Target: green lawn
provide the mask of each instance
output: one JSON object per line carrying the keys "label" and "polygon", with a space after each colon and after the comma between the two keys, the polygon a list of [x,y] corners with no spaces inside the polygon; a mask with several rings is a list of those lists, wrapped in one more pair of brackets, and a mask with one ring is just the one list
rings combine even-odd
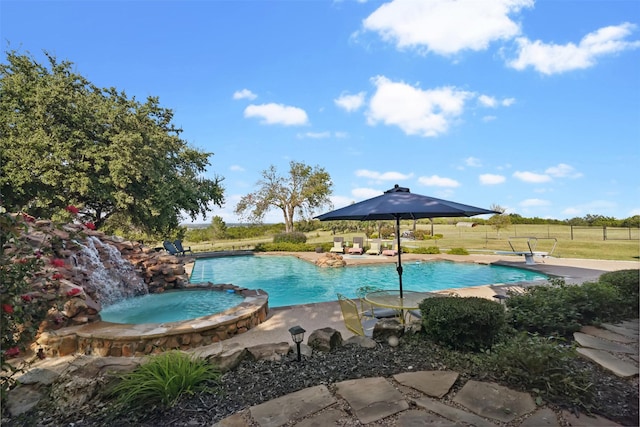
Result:
{"label": "green lawn", "polygon": [[[607,229],[605,241],[602,228],[573,228],[573,234],[570,226],[558,225],[513,225],[498,232],[489,226],[483,225],[472,227],[457,227],[453,224],[434,224],[433,228],[434,234],[443,234],[441,239],[406,241],[403,245],[410,247],[421,247],[437,246],[443,251],[452,248],[464,248],[471,252],[481,252],[492,253],[496,251],[510,251],[509,238],[518,237],[518,239],[511,239],[518,250],[526,248],[527,237],[537,237],[537,251],[550,251],[556,238],[557,244],[552,255],[559,258],[572,258],[626,260],[640,260],[640,238],[638,229]],[[258,243],[273,241],[269,235],[262,238],[235,240],[224,240],[198,243],[184,242],[195,251],[207,251],[251,249]],[[330,242],[334,239],[331,231],[314,231],[307,234],[307,244]],[[364,232],[338,234],[349,241],[356,236],[364,236]],[[412,230],[414,224],[402,223],[401,231]],[[418,224],[416,228],[430,230],[430,224]]]}

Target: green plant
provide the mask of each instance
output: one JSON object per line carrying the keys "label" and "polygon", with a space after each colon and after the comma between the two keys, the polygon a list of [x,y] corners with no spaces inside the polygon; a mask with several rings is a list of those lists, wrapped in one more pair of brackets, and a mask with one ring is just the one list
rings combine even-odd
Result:
{"label": "green plant", "polygon": [[[254,249],[257,252],[273,252],[277,251],[290,252],[308,252],[315,251],[317,245],[313,244],[299,243],[284,242],[280,243],[257,243]],[[330,246],[326,247],[322,244],[323,249],[328,252]]]}
{"label": "green plant", "polygon": [[126,408],[137,407],[143,407],[149,405],[161,405],[167,407],[173,406],[183,394],[193,394],[199,391],[207,389],[210,383],[215,383],[219,381],[221,375],[218,369],[205,360],[175,350],[148,357],[147,361],[131,372],[121,376],[121,381],[115,385],[111,391],[112,395],[116,396],[119,404]]}
{"label": "green plant", "polygon": [[424,240],[430,238],[430,234],[431,234],[430,230],[418,229],[414,231],[414,238],[417,240]]}
{"label": "green plant", "polygon": [[616,322],[624,319],[626,314],[625,310],[621,310],[622,298],[618,290],[613,286],[607,283],[593,282],[586,282],[578,286],[572,286],[568,287],[568,303],[574,305],[580,314],[580,323],[583,325],[601,322]]}
{"label": "green plant", "polygon": [[307,239],[306,235],[301,232],[286,232],[284,233],[279,233],[274,236],[273,241],[275,243],[306,243]]}
{"label": "green plant", "polygon": [[618,271],[608,272],[601,275],[598,282],[609,284],[618,290],[622,299],[622,308],[626,311],[629,316],[637,317],[639,313],[640,279],[640,270],[627,269]]}
{"label": "green plant", "polygon": [[434,246],[429,246],[431,247],[421,247],[413,248],[409,251],[412,253],[419,254],[440,254],[441,252],[439,248]]}
{"label": "green plant", "polygon": [[[32,238],[30,240],[25,237],[29,230],[29,223],[33,223],[34,219],[28,215],[0,212],[0,290],[0,362],[2,375],[0,375],[0,395],[3,400],[7,391],[15,385],[15,375],[23,371],[32,361],[12,365],[8,360],[24,353],[36,336],[40,324],[46,317],[49,309],[56,306],[58,302],[57,290],[59,285],[59,274],[45,271],[45,252],[51,247],[45,247]],[[53,258],[48,268],[51,270],[64,264],[64,260]]]}
{"label": "green plant", "polygon": [[508,308],[510,324],[517,330],[546,335],[556,334],[562,336],[569,336],[581,328],[580,314],[576,307],[569,303],[567,288],[563,280],[555,279],[548,285],[541,285],[528,288],[523,294],[516,294],[510,293],[510,297],[505,301]]}
{"label": "green plant", "polygon": [[425,299],[420,305],[422,316],[422,323],[426,336],[438,343],[454,349],[477,351],[483,349],[490,348],[497,340],[506,326],[505,313],[504,307],[500,303],[477,297],[439,297]]}
{"label": "green plant", "polygon": [[505,301],[509,309],[510,322],[513,327],[518,330],[547,335],[554,334],[567,337],[579,330],[580,326],[605,321],[618,321],[625,317],[626,312],[620,309],[622,299],[620,293],[612,286],[606,283],[594,283],[590,282],[579,285],[567,285],[563,279],[553,279],[549,285],[532,287],[522,294],[513,294]]}
{"label": "green plant", "polygon": [[469,255],[469,252],[464,248],[452,248],[447,251],[447,254],[456,255]]}
{"label": "green plant", "polygon": [[541,405],[544,400],[565,403],[572,407],[576,406],[589,410],[593,402],[590,379],[583,369],[579,368],[575,361],[577,357],[574,349],[561,341],[550,337],[546,338],[526,333],[520,333],[495,345],[488,354],[485,360],[487,370],[494,372],[498,378],[512,385],[529,390],[537,394],[536,402]]}

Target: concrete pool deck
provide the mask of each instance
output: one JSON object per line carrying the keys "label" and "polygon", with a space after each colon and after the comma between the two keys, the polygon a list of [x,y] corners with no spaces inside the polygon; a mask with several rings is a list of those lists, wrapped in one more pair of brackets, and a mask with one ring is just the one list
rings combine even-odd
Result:
{"label": "concrete pool deck", "polygon": [[[250,347],[262,344],[269,344],[283,342],[291,342],[289,328],[299,325],[307,331],[305,338],[312,332],[320,328],[330,327],[340,332],[345,340],[354,334],[345,328],[338,301],[327,302],[274,308],[270,308],[267,320],[246,332],[215,344],[217,348]],[[594,281],[604,272],[628,269],[640,269],[640,261],[621,261],[557,258],[546,257],[542,262],[536,256],[536,264],[528,266],[522,256],[472,254],[463,256],[442,254],[434,255],[402,254],[402,264],[419,261],[432,261],[441,260],[502,265],[530,270],[553,276],[564,278],[567,283],[580,283]],[[498,284],[455,289],[455,293],[461,296],[473,296],[491,298],[495,295],[514,285]],[[397,263],[397,257],[359,255],[343,256],[347,266],[377,263]],[[280,255],[291,255],[310,262],[314,262],[325,254],[312,252],[298,253],[287,253],[277,252],[257,256]],[[397,283],[390,283],[389,288],[397,288]]]}

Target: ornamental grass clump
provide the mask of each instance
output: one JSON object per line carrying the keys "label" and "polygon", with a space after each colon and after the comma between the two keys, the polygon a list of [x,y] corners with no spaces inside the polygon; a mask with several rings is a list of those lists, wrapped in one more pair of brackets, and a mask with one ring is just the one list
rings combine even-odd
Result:
{"label": "ornamental grass clump", "polygon": [[202,359],[175,350],[148,357],[147,361],[131,372],[123,375],[120,382],[113,388],[112,394],[117,397],[117,402],[124,407],[140,407],[160,405],[166,407],[172,407],[182,395],[187,394],[192,395],[199,391],[208,390],[211,385],[218,382],[221,375],[217,367]]}

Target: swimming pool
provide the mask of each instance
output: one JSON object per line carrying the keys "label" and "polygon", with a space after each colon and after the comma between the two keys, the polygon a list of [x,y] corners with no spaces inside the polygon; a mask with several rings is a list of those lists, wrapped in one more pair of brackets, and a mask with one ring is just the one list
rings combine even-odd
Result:
{"label": "swimming pool", "polygon": [[[210,282],[216,284],[228,283],[252,289],[261,289],[269,294],[269,306],[274,307],[331,301],[337,300],[336,294],[340,293],[352,298],[356,298],[356,288],[363,286],[373,286],[383,289],[398,289],[398,277],[395,264],[365,265],[340,268],[321,268],[292,256],[257,256],[241,256],[198,259],[195,264],[190,279],[191,283]],[[482,285],[547,280],[547,275],[512,267],[443,261],[414,262],[403,263],[403,286],[404,290],[423,291],[433,291],[469,287]]]}

